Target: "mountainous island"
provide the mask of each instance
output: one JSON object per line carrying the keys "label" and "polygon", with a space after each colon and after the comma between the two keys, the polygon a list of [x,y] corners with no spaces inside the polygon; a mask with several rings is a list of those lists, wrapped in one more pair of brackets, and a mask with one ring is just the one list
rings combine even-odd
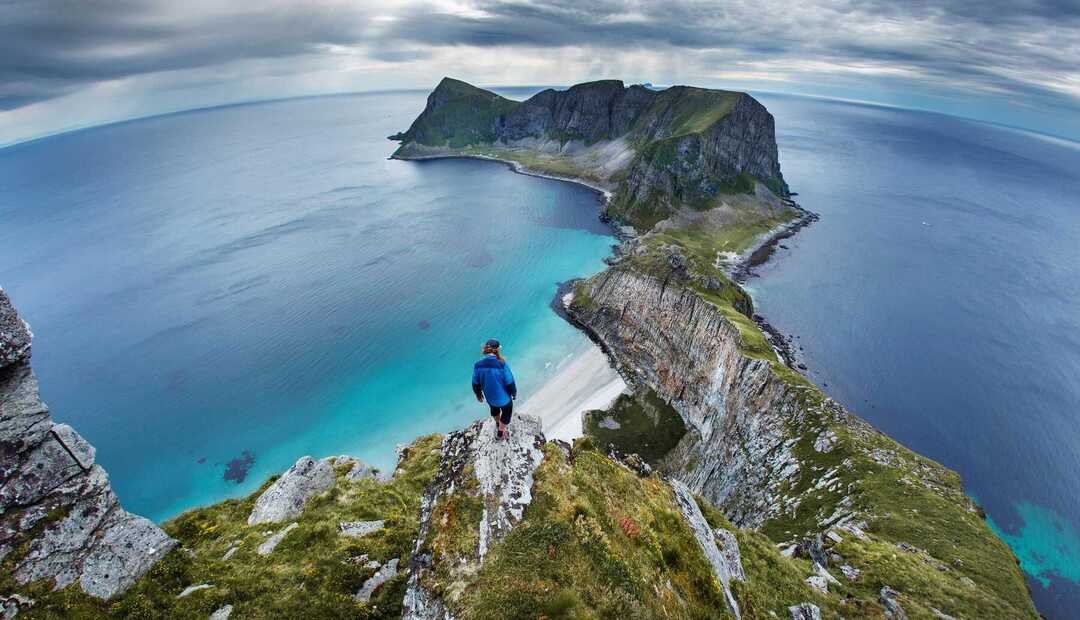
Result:
{"label": "mountainous island", "polygon": [[956,473],[903,447],[836,403],[793,368],[781,342],[763,330],[738,279],[776,241],[816,217],[795,204],[781,173],[771,114],[748,94],[679,86],[660,91],[608,80],[543,91],[520,103],[447,77],[429,96],[426,107],[409,129],[397,135],[395,158],[481,157],[505,161],[521,172],[573,180],[605,192],[603,215],[623,237],[606,270],[573,285],[562,298],[566,316],[601,345],[632,389],[606,410],[585,414],[586,436],[571,443],[545,440],[539,419],[519,415],[509,440],[495,441],[489,420],[400,447],[396,470],[382,473],[351,457],[304,458],[249,497],[195,509],[157,526],[120,508],[90,445],[68,426],[52,422],[29,365],[31,334],[0,291],[0,602],[5,617],[415,618],[1038,618],[1015,556],[990,530]]}

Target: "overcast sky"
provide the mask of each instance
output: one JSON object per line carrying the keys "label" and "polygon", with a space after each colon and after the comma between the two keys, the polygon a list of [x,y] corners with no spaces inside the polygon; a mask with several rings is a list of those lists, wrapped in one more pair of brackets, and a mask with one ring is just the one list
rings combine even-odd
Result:
{"label": "overcast sky", "polygon": [[222,0],[0,0],[0,145],[81,126],[215,104],[302,95],[397,88],[430,88],[445,74],[483,85],[565,85],[588,79],[618,78],[628,82],[677,83],[840,97],[934,110],[1080,139],[1080,0],[868,0],[685,2],[438,0],[427,2],[308,0],[301,2]]}

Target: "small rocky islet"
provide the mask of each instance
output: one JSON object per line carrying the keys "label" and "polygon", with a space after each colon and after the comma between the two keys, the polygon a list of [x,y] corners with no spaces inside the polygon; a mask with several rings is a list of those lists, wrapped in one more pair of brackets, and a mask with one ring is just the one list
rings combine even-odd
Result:
{"label": "small rocky islet", "polygon": [[[542,92],[521,103],[452,79],[443,79],[412,126],[397,136],[396,158],[483,157],[508,162],[521,172],[578,180],[607,193],[602,216],[620,227],[624,240],[603,272],[570,286],[564,314],[602,346],[633,389],[607,410],[585,414],[586,436],[571,444],[545,439],[537,419],[519,415],[508,440],[495,442],[489,420],[400,447],[396,470],[386,475],[351,457],[305,458],[249,496],[186,512],[159,527],[120,508],[90,445],[68,426],[52,422],[29,365],[32,335],[0,291],[0,603],[4,617],[337,617],[443,619],[456,618],[1038,618],[1015,557],[990,529],[954,472],[903,447],[843,408],[805,378],[755,320],[752,301],[736,282],[755,252],[814,219],[795,203],[781,174],[771,114],[748,94],[687,87],[661,90],[606,81]],[[233,475],[244,476],[255,456],[240,455]]]}

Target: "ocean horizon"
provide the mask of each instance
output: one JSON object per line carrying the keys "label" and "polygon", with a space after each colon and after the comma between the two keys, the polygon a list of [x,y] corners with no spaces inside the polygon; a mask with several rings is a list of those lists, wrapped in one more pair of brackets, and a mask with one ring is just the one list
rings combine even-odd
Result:
{"label": "ocean horizon", "polygon": [[[95,446],[125,507],[160,521],[195,506],[249,493],[302,455],[354,454],[382,468],[393,467],[395,445],[422,433],[450,430],[480,416],[464,380],[482,338],[500,336],[525,389],[537,387],[589,340],[549,309],[558,282],[598,272],[615,241],[601,222],[596,193],[578,185],[512,174],[501,164],[462,160],[394,162],[385,136],[405,128],[423,105],[424,92],[396,91],[240,103],[178,112],[67,132],[0,149],[1,215],[12,224],[0,231],[0,280],[35,330],[35,367],[56,420],[76,426]],[[1022,563],[1041,611],[1059,618],[1080,607],[1080,495],[1076,430],[1067,412],[1080,398],[1070,373],[1080,368],[1074,267],[1064,260],[1080,229],[1069,199],[1080,189],[1077,143],[1057,137],[940,114],[872,104],[759,93],[776,120],[781,166],[801,204],[823,219],[788,240],[748,283],[759,312],[793,339],[815,383],[851,410],[909,447],[956,469]],[[498,91],[518,99],[532,89],[509,88]]]}

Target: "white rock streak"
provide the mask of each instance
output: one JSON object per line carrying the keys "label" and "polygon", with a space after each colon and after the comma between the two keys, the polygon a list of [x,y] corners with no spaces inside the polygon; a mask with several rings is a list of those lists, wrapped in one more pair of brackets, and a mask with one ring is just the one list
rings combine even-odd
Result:
{"label": "white rock streak", "polygon": [[714,532],[705,519],[688,487],[678,480],[671,480],[671,486],[680,509],[704,554],[706,558],[712,566],[715,574],[723,589],[726,600],[731,611],[737,619],[741,618],[739,608],[730,589],[731,576],[727,559],[717,546]]}

